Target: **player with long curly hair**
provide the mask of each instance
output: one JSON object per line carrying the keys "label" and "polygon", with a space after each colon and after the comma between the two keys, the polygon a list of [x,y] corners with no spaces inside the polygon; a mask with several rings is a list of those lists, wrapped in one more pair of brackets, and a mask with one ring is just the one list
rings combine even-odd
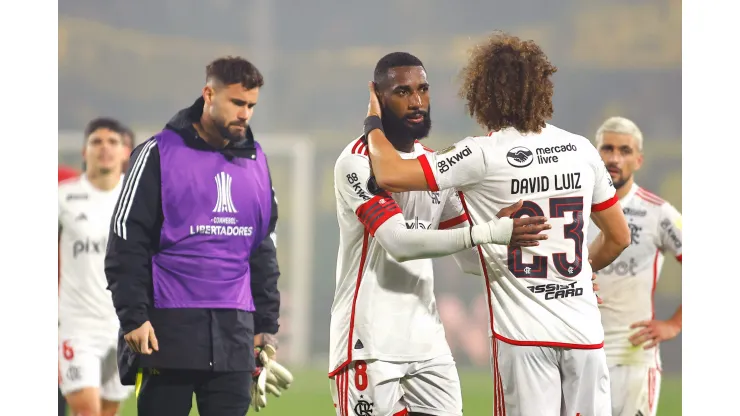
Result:
{"label": "player with long curly hair", "polygon": [[[494,387],[494,414],[499,415],[611,415],[609,376],[604,349],[604,332],[591,280],[592,272],[609,265],[630,243],[630,232],[610,177],[597,151],[589,140],[551,125],[554,66],[536,43],[502,33],[497,33],[473,50],[468,65],[463,69],[461,95],[471,116],[491,133],[484,136],[468,137],[445,149],[413,159],[402,159],[385,137],[377,94],[372,83],[365,131],[369,140],[369,156],[378,186],[392,192],[457,188],[471,225],[494,221],[500,209],[523,199],[523,206],[511,217],[548,216],[552,229],[544,232],[549,238],[530,248],[483,244],[478,247],[481,268],[488,296]],[[591,219],[603,233],[590,248],[585,244]],[[501,217],[494,232],[507,230],[512,223]]]}

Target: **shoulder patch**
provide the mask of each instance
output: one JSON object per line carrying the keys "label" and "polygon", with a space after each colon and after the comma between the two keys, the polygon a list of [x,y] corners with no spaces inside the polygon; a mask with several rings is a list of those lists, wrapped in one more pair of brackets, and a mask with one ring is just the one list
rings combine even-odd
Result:
{"label": "shoulder patch", "polygon": [[454,145],[452,145],[437,152],[437,154],[443,154],[448,153],[454,150],[457,147]]}

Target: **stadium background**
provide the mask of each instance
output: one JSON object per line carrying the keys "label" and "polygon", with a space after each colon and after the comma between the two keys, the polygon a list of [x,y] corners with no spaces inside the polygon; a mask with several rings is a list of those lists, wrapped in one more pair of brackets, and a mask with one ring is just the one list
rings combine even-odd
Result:
{"label": "stadium background", "polygon": [[[137,131],[137,144],[162,127],[177,110],[190,104],[200,93],[206,63],[224,54],[242,55],[256,64],[267,80],[252,124],[258,139],[266,146],[280,206],[279,241],[283,297],[281,356],[296,370],[297,380],[283,398],[271,400],[265,414],[332,415],[327,379],[328,321],[332,299],[338,238],[332,183],[333,162],[345,144],[359,135],[367,104],[366,83],[377,60],[387,52],[402,50],[417,54],[425,64],[432,86],[433,130],[426,144],[435,148],[481,130],[467,117],[457,94],[457,74],[465,61],[469,45],[497,28],[537,41],[557,66],[554,124],[590,138],[604,118],[619,114],[635,120],[645,135],[646,162],[637,182],[681,208],[681,2],[677,0],[522,0],[515,2],[420,0],[377,0],[370,2],[275,0],[128,0],[68,0],[59,3],[59,162],[79,168],[83,126],[95,116],[114,116]],[[466,414],[492,414],[483,283],[460,273],[452,260],[435,260],[437,301],[461,372]],[[681,415],[681,337],[663,345],[664,380],[659,415]],[[681,268],[673,259],[667,259],[655,297],[656,317],[664,319],[671,315],[681,300]],[[124,406],[124,415],[136,414],[131,402]]]}

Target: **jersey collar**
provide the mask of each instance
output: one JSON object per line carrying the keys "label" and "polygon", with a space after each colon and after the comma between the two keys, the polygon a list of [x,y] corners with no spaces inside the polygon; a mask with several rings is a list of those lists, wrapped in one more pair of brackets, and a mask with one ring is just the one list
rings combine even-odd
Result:
{"label": "jersey collar", "polygon": [[629,192],[622,198],[619,200],[621,206],[625,206],[627,204],[633,199],[635,194],[640,187],[635,183],[633,182],[632,186]]}

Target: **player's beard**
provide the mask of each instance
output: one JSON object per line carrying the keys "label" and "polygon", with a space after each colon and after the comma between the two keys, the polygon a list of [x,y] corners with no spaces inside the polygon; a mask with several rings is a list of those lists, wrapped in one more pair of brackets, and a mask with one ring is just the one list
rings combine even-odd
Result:
{"label": "player's beard", "polygon": [[619,189],[623,187],[632,177],[632,175],[630,175],[626,177],[620,175],[618,179],[613,181],[613,186],[614,184],[615,189]]}
{"label": "player's beard", "polygon": [[383,129],[386,136],[396,149],[401,150],[407,150],[415,140],[421,140],[427,137],[431,129],[430,107],[427,111],[420,111],[416,114],[422,113],[424,117],[423,122],[415,125],[407,123],[406,119],[409,115],[402,117],[398,117],[386,106],[383,104],[381,110],[383,115],[382,118]]}
{"label": "player's beard", "polygon": [[231,142],[240,142],[246,138],[246,129],[247,127],[245,123],[244,127],[244,135],[237,133],[232,133],[229,128],[230,126],[234,126],[239,124],[227,124],[224,122],[218,121],[220,122],[215,123],[217,129],[221,137]]}

